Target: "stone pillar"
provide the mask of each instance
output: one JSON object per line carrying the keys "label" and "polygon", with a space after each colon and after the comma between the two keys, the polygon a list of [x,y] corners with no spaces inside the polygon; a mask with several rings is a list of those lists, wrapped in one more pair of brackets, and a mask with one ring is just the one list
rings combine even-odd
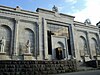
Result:
{"label": "stone pillar", "polygon": [[99,35],[98,41],[99,51],[100,49],[100,28],[99,26],[99,30],[98,37]]}
{"label": "stone pillar", "polygon": [[39,26],[37,22],[36,23],[37,27],[36,25],[36,35],[35,33],[36,37],[35,35],[36,42],[35,40],[36,43],[35,46],[36,44],[35,53],[35,59],[37,60],[39,53]]}
{"label": "stone pillar", "polygon": [[92,52],[90,46],[91,48],[91,41],[90,43],[91,38],[90,37],[89,32],[87,32],[87,44],[88,46],[87,47],[89,51],[90,58],[92,58]]}
{"label": "stone pillar", "polygon": [[67,54],[67,50],[68,49],[64,48],[64,56],[65,54],[64,59],[66,60],[68,58]]}
{"label": "stone pillar", "polygon": [[43,46],[44,54],[44,59],[48,59],[48,46],[47,33],[47,23],[45,19],[46,18],[42,18],[42,25],[43,29],[42,27],[43,33],[43,42],[44,46],[43,44],[44,48]]}
{"label": "stone pillar", "polygon": [[72,56],[70,57],[75,58],[76,57],[75,52],[75,43],[74,38],[75,40],[74,33],[74,25],[72,24],[70,24],[69,27],[70,38],[71,50]]}
{"label": "stone pillar", "polygon": [[39,55],[40,55],[39,59],[47,59],[48,58],[47,54],[48,56],[48,50],[47,37],[47,32],[46,25],[46,21],[43,17],[39,17]]}
{"label": "stone pillar", "polygon": [[77,29],[74,29],[74,35],[75,39],[74,39],[75,51],[76,58],[77,60],[81,60],[80,56],[81,54],[80,55],[79,44],[78,46],[79,42],[78,44],[79,40],[79,35]]}
{"label": "stone pillar", "polygon": [[68,46],[67,37],[66,39],[66,44],[64,45],[66,45],[64,49],[65,49],[65,59],[68,59]]}
{"label": "stone pillar", "polygon": [[100,34],[98,33],[96,34],[97,38],[97,43],[96,52],[97,60],[100,60]]}
{"label": "stone pillar", "polygon": [[19,19],[16,19],[15,17],[15,21],[14,30],[14,52],[13,52],[15,56],[18,55],[18,33],[19,23]]}
{"label": "stone pillar", "polygon": [[38,21],[39,29],[39,55],[38,59],[40,60],[43,59],[43,41],[42,36],[43,38],[42,33],[42,18],[43,17],[39,16],[39,23]]}

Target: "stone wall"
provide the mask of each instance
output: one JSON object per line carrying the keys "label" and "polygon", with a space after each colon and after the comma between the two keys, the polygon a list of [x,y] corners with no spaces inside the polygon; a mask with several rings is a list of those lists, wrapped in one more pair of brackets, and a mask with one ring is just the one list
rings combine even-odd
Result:
{"label": "stone wall", "polygon": [[18,60],[20,61],[13,60],[9,61],[11,60],[3,60],[5,61],[0,61],[0,75],[34,75],[49,74],[54,74],[58,73],[56,74],[60,73],[71,72],[76,71],[77,67],[76,69],[76,61],[75,60],[71,60],[59,61],[27,61],[29,60],[25,61],[22,61]]}
{"label": "stone wall", "polygon": [[97,68],[99,68],[100,70],[100,60],[94,60],[86,62],[86,66]]}
{"label": "stone wall", "polygon": [[[100,54],[99,48],[100,49],[99,45],[100,47],[99,43],[100,39],[99,41],[99,28],[95,26],[91,25],[87,26],[83,23],[75,22],[74,25],[74,35],[75,39],[74,37],[75,52],[76,58],[78,61],[82,61],[83,63],[84,59],[86,61],[96,60],[96,56],[99,56]],[[98,58],[99,60],[99,57]]]}

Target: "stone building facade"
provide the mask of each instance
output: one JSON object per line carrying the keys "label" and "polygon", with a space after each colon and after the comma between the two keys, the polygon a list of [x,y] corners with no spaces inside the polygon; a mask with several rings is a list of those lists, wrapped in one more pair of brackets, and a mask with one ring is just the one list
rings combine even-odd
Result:
{"label": "stone building facade", "polygon": [[20,9],[18,6],[15,8],[8,7],[4,6],[0,6],[0,60],[58,60],[75,59],[79,61],[83,61],[98,60],[96,59],[100,60],[100,26],[98,23],[97,26],[91,25],[91,23],[87,22],[90,20],[88,20],[84,23],[78,22],[73,20],[76,17],[68,15],[67,14],[59,13],[57,8],[55,6],[52,11],[40,8],[37,9],[36,12],[29,11]]}

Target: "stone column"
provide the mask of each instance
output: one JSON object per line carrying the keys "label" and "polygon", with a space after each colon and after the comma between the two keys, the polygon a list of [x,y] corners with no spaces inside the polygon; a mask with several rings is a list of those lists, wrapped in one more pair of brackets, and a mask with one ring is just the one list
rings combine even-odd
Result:
{"label": "stone column", "polygon": [[36,42],[35,46],[36,44],[35,53],[35,57],[37,61],[37,57],[39,53],[39,26],[37,22],[36,23],[36,36],[35,37],[36,41],[34,42]]}
{"label": "stone column", "polygon": [[45,19],[46,18],[42,18],[42,22],[43,30],[43,42],[44,46],[43,44],[44,48],[43,46],[44,54],[44,59],[48,59],[48,46],[47,33],[47,23]]}
{"label": "stone column", "polygon": [[[97,34],[98,36],[98,47],[100,52],[100,26],[98,27],[99,31],[98,29],[99,33]],[[99,57],[99,59],[100,59],[100,58]]]}
{"label": "stone column", "polygon": [[15,56],[18,55],[18,33],[19,23],[19,19],[16,19],[15,17],[15,21],[14,30],[14,54]]}
{"label": "stone column", "polygon": [[96,34],[97,38],[97,43],[96,52],[97,60],[100,60],[100,34],[98,33]]}
{"label": "stone column", "polygon": [[42,36],[43,38],[42,33],[42,18],[43,17],[39,16],[39,23],[38,21],[39,29],[39,55],[38,59],[40,60],[43,59],[43,41]]}
{"label": "stone column", "polygon": [[92,52],[90,46],[91,48],[91,44],[90,40],[91,40],[88,30],[87,32],[87,36],[86,34],[87,40],[86,38],[87,44],[87,50],[88,48],[90,58],[92,58]]}
{"label": "stone column", "polygon": [[73,24],[69,24],[69,28],[70,38],[71,50],[72,56],[70,57],[75,58],[76,57],[75,52],[75,43],[74,38],[75,40],[74,31],[74,25]]}
{"label": "stone column", "polygon": [[78,31],[75,27],[74,31],[74,35],[75,39],[74,39],[75,51],[76,58],[77,60],[81,60],[80,54],[81,56],[80,52],[79,47],[78,43],[79,45],[78,41],[79,43],[79,36]]}
{"label": "stone column", "polygon": [[47,59],[48,50],[47,37],[47,32],[46,25],[46,21],[43,17],[39,17],[39,55],[40,55],[39,59]]}
{"label": "stone column", "polygon": [[66,37],[65,45],[66,45],[64,49],[65,49],[65,59],[68,59],[68,44],[67,39]]}

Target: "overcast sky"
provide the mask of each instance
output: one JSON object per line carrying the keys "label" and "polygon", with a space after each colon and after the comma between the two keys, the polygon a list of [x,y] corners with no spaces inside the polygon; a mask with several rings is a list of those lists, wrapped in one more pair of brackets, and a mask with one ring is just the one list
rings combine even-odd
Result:
{"label": "overcast sky", "polygon": [[10,6],[11,7],[15,8],[16,6],[20,6],[22,9],[27,10],[34,11],[38,8],[44,8],[50,10],[51,10],[54,5],[55,5],[59,8],[59,12],[67,14],[74,16],[75,16],[75,20],[80,22],[84,22],[85,20],[85,19],[89,18],[92,24],[95,25],[99,20],[100,22],[100,0],[0,0],[0,5]]}

